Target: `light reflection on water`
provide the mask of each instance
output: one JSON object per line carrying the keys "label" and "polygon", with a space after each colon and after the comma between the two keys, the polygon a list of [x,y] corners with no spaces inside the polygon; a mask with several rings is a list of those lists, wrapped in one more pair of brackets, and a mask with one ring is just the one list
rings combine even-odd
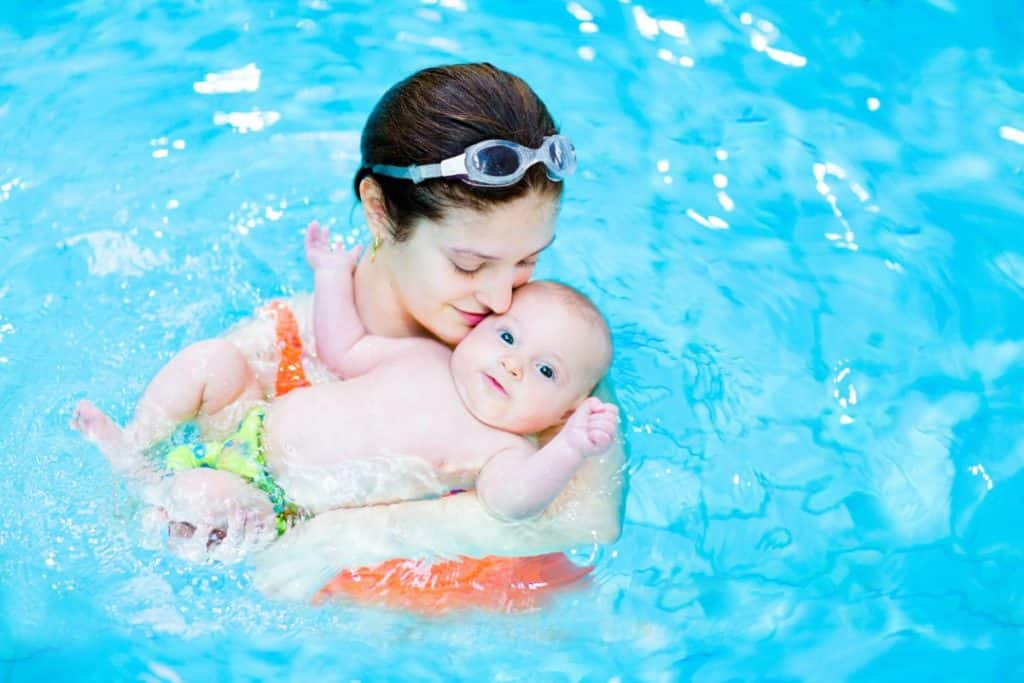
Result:
{"label": "light reflection on water", "polygon": [[[589,672],[643,679],[759,677],[886,680],[896,671],[946,677],[1008,679],[1021,666],[998,653],[1019,641],[1021,624],[1021,383],[1024,244],[1015,229],[1024,213],[1024,77],[1020,9],[1016,3],[855,3],[848,6],[665,2],[481,3],[330,3],[319,0],[296,7],[235,1],[212,8],[135,3],[116,15],[93,3],[0,11],[0,402],[1,494],[17,512],[0,518],[0,664],[20,677],[45,676],[81,660],[163,680],[205,678],[213,671],[264,678],[279,670],[402,671],[405,678],[521,677],[524,670],[577,679]],[[140,549],[131,500],[113,484],[98,455],[66,431],[69,405],[86,394],[123,417],[145,381],[176,348],[225,328],[269,297],[309,289],[300,230],[315,217],[356,238],[350,186],[363,118],[385,87],[421,65],[484,58],[527,77],[577,144],[581,171],[569,186],[557,243],[538,273],[581,284],[613,320],[618,351],[613,376],[627,417],[631,480],[623,539],[597,552],[594,582],[546,612],[512,617],[467,615],[435,623],[355,608],[308,610],[267,603],[252,592],[244,571],[186,567],[157,549]]]}

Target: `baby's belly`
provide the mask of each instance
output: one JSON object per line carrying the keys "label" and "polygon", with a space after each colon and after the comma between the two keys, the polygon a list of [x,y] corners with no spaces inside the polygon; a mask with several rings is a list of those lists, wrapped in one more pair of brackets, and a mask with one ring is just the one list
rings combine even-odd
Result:
{"label": "baby's belly", "polygon": [[304,396],[296,392],[272,404],[265,423],[264,444],[268,468],[293,502],[314,512],[341,507],[351,507],[433,497],[466,485],[466,472],[451,472],[448,467],[438,467],[437,449],[422,439],[409,438],[418,430],[406,421],[397,422],[389,406],[375,406],[368,400],[354,401],[340,391],[333,396],[328,411],[322,396]]}

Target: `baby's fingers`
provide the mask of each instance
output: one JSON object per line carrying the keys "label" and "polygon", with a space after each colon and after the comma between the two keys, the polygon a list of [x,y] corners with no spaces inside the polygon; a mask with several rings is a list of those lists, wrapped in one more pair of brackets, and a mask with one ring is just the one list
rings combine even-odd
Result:
{"label": "baby's fingers", "polygon": [[615,432],[619,423],[618,413],[594,413],[589,416],[587,422],[588,426],[594,427],[598,426]]}
{"label": "baby's fingers", "polygon": [[573,421],[577,421],[581,420],[588,421],[597,412],[602,404],[600,400],[594,397],[588,397],[576,408],[572,415]]}
{"label": "baby's fingers", "polygon": [[318,221],[312,221],[307,227],[305,235],[305,242],[307,246],[315,244],[321,239],[321,230]]}
{"label": "baby's fingers", "polygon": [[605,449],[611,442],[614,435],[600,429],[590,429],[588,432],[588,438],[595,449]]}
{"label": "baby's fingers", "polygon": [[359,244],[347,252],[350,256],[351,263],[355,264],[358,262],[363,250],[363,245]]}
{"label": "baby's fingers", "polygon": [[306,233],[305,244],[307,254],[331,251],[329,228],[320,226],[315,220],[308,226]]}

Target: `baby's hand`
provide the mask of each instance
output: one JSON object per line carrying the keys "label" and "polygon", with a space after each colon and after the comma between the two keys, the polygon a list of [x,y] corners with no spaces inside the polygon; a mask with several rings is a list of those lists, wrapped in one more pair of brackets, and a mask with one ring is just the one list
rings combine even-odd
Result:
{"label": "baby's hand", "polygon": [[340,245],[336,249],[332,247],[328,228],[320,226],[318,222],[312,221],[307,228],[305,239],[305,247],[307,260],[310,266],[315,272],[322,269],[338,270],[350,274],[354,269],[361,251],[361,246],[357,246],[351,250],[347,251]]}
{"label": "baby's hand", "polygon": [[595,397],[589,397],[578,407],[560,432],[571,447],[579,449],[585,457],[603,453],[611,444],[617,432],[619,419],[617,406],[603,402]]}

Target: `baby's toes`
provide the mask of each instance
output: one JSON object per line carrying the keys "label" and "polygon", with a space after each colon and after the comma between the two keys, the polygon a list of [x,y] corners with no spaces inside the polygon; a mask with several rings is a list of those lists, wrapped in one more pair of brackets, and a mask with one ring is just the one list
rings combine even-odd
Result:
{"label": "baby's toes", "polygon": [[70,426],[77,431],[85,433],[89,424],[91,415],[95,415],[98,409],[90,401],[82,399],[74,407]]}

